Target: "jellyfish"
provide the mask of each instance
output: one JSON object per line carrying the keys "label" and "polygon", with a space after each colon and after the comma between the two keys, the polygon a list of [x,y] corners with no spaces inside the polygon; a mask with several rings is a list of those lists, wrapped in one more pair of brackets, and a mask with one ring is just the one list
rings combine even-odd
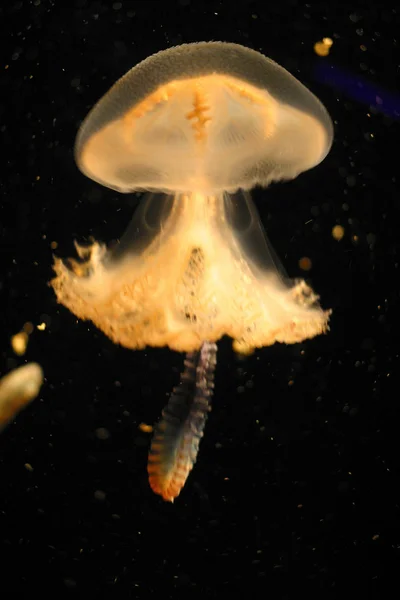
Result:
{"label": "jellyfish", "polygon": [[[167,499],[177,496],[195,459],[209,404],[199,400],[211,396],[215,352],[212,347],[225,335],[232,338],[234,351],[245,354],[277,342],[288,344],[300,342],[327,331],[330,311],[321,309],[318,296],[304,280],[289,281],[285,276],[268,241],[249,191],[256,186],[268,187],[269,183],[292,179],[321,162],[330,150],[333,136],[332,122],[324,106],[305,86],[282,67],[257,51],[225,41],[184,44],[152,55],[127,72],[92,109],[81,126],[76,139],[75,156],[78,167],[87,176],[102,185],[122,193],[143,192],[143,196],[124,235],[113,249],[95,240],[87,246],[76,245],[77,259],[54,259],[55,278],[51,282],[59,301],[80,319],[90,320],[114,342],[127,348],[164,347],[187,354],[181,392],[174,391],[155,434],[149,458],[150,487]],[[179,479],[176,475],[187,456],[187,461]]]}

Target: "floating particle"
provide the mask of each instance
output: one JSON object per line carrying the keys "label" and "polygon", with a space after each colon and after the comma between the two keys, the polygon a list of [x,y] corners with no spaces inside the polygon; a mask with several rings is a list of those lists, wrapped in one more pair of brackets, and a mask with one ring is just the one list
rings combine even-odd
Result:
{"label": "floating particle", "polygon": [[44,331],[46,328],[46,323],[42,322],[41,324],[37,325],[37,329],[41,331]]}
{"label": "floating particle", "polygon": [[139,425],[139,429],[143,432],[147,433],[151,433],[153,431],[153,427],[150,425],[144,424],[146,423],[142,423]]}
{"label": "floating particle", "polygon": [[339,241],[344,237],[344,233],[345,233],[344,229],[341,225],[337,225],[333,227],[332,232],[332,236],[335,240]]}
{"label": "floating particle", "polygon": [[330,38],[325,37],[323,40],[319,41],[318,42],[314,44],[314,52],[319,56],[324,57],[329,55],[330,51],[331,48],[333,44],[333,40]]}
{"label": "floating particle", "polygon": [[15,354],[22,357],[25,353],[27,348],[29,337],[25,331],[22,331],[12,336],[11,341],[11,346]]}
{"label": "floating particle", "polygon": [[43,371],[39,364],[35,363],[29,363],[12,371],[0,380],[0,432],[4,429],[23,408],[36,398],[43,383]]}
{"label": "floating particle", "polygon": [[110,434],[108,430],[105,428],[97,428],[95,432],[96,437],[101,440],[106,440],[110,438]]}
{"label": "floating particle", "polygon": [[306,257],[302,257],[299,261],[299,266],[303,271],[307,271],[311,270],[312,266],[312,262],[310,258]]}
{"label": "floating particle", "polygon": [[34,327],[32,323],[30,322],[26,322],[23,327],[22,330],[23,331],[27,334],[29,335],[33,333],[34,329]]}

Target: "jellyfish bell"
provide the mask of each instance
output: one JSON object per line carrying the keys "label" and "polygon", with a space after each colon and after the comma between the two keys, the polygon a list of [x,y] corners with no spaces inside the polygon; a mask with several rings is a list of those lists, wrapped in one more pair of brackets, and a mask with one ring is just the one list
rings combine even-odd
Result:
{"label": "jellyfish bell", "polygon": [[152,190],[175,193],[196,191],[209,194],[240,189],[248,190],[257,185],[266,185],[275,180],[290,179],[321,162],[330,149],[333,133],[330,117],[321,103],[308,89],[281,66],[257,52],[236,44],[213,42],[180,45],[158,53],[146,59],[123,76],[93,108],[83,123],[76,140],[75,153],[78,166],[87,176],[108,187],[124,193],[140,190]]}
{"label": "jellyfish bell", "polygon": [[90,320],[115,342],[129,348],[139,349],[147,346],[168,346],[172,349],[187,352],[199,349],[205,339],[213,343],[225,335],[233,337],[235,350],[243,353],[278,342],[294,343],[326,331],[330,311],[321,310],[316,296],[303,280],[291,285],[282,277],[248,191],[256,185],[266,186],[273,181],[292,178],[322,161],[332,144],[333,130],[329,115],[316,97],[286,70],[257,52],[235,44],[213,42],[182,45],[151,56],[123,76],[90,112],[78,133],[75,150],[76,161],[83,173],[101,184],[124,193],[147,190],[119,246],[111,251],[96,242],[88,248],[77,247],[80,260],[70,261],[69,267],[58,258],[55,262],[56,277],[52,282],[59,301],[80,318]]}

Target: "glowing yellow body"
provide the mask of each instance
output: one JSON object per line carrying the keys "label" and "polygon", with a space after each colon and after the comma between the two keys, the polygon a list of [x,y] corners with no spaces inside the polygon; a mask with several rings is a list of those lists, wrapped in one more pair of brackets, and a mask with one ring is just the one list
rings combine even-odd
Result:
{"label": "glowing yellow body", "polygon": [[[248,191],[257,185],[266,186],[275,181],[293,178],[322,161],[331,147],[333,132],[331,119],[319,100],[286,70],[259,53],[235,44],[213,42],[181,45],[149,57],[122,77],[88,114],[77,136],[75,154],[78,166],[88,177],[118,192],[146,191],[156,193],[144,196],[120,245],[112,250],[97,242],[86,248],[76,246],[80,260],[55,261],[56,278],[51,282],[59,301],[80,319],[89,319],[113,341],[133,350],[148,346],[164,346],[183,352],[202,351],[225,335],[232,337],[235,350],[242,353],[277,342],[296,343],[326,331],[330,312],[321,310],[314,292],[302,281],[290,284],[278,269]],[[191,389],[183,400],[180,393],[172,397],[155,435],[149,458],[149,476],[152,489],[169,501],[178,495],[195,461],[212,387],[213,362],[211,371],[195,393],[197,400],[191,405]]]}
{"label": "glowing yellow body", "polygon": [[[115,342],[132,349],[140,349],[146,346],[168,346],[174,350],[188,352],[199,348],[204,340],[218,341],[224,334],[233,338],[235,351],[246,353],[254,348],[271,345],[276,342],[295,343],[322,333],[326,329],[329,313],[321,310],[317,304],[317,298],[302,280],[292,287],[285,284],[279,276],[263,238],[264,263],[260,267],[241,245],[241,232],[235,232],[227,218],[237,207],[229,196],[205,197],[199,194],[178,196],[173,202],[172,209],[161,230],[146,248],[137,253],[127,250],[119,260],[114,260],[105,247],[95,243],[92,247],[77,250],[86,260],[80,263],[74,261],[70,270],[58,259],[54,265],[58,277],[51,282],[59,300],[81,319],[89,319]],[[256,212],[248,213],[252,218],[250,235],[261,235]],[[251,210],[250,198],[241,196],[239,202]]]}

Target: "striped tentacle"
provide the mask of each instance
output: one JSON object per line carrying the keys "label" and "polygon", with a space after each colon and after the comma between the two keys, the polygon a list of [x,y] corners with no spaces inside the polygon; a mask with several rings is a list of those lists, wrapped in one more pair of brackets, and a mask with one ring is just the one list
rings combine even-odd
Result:
{"label": "striped tentacle", "polygon": [[167,405],[162,412],[162,418],[156,426],[149,454],[148,466],[149,482],[152,489],[155,493],[161,495],[163,499],[172,502],[179,495],[196,460],[208,413],[211,409],[211,398],[213,394],[217,347],[214,343],[204,342],[199,351],[186,354],[184,371],[181,376],[180,385],[174,389]]}

